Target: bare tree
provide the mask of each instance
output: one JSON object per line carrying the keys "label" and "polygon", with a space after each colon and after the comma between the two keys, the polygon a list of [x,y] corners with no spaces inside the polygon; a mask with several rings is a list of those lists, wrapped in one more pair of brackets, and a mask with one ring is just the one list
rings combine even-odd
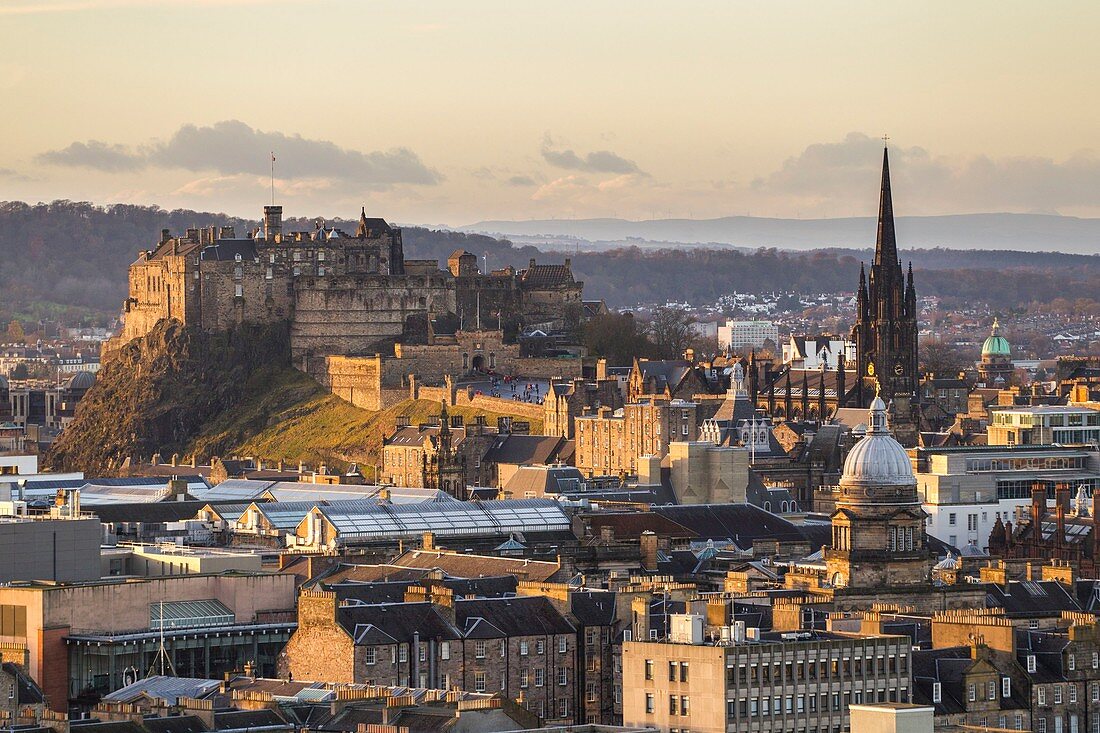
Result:
{"label": "bare tree", "polygon": [[695,338],[695,333],[692,327],[694,320],[690,313],[682,309],[668,306],[662,306],[655,309],[646,326],[646,334],[654,345],[659,356],[664,359],[679,359]]}

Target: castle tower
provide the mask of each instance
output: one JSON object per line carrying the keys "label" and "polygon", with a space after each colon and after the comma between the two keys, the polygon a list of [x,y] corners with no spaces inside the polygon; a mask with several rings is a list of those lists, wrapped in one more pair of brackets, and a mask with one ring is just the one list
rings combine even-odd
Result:
{"label": "castle tower", "polygon": [[918,385],[917,338],[918,333],[916,297],[911,264],[906,278],[898,256],[893,214],[888,152],[884,149],[875,258],[865,281],[862,266],[857,294],[857,320],[851,337],[856,344],[858,373],[861,377],[876,379],[881,386],[882,397],[887,403],[903,398],[906,405],[915,407]]}
{"label": "castle tower", "polygon": [[886,403],[876,394],[869,409],[868,432],[852,449],[845,460],[836,509],[831,517],[833,533],[832,546],[826,550],[826,579],[834,586],[868,590],[888,585],[928,585],[931,571],[925,529],[926,516],[916,490],[916,482],[909,456],[889,430]]}
{"label": "castle tower", "polygon": [[264,238],[270,242],[274,242],[277,238],[281,237],[282,221],[282,207],[277,205],[268,205],[264,207]]}

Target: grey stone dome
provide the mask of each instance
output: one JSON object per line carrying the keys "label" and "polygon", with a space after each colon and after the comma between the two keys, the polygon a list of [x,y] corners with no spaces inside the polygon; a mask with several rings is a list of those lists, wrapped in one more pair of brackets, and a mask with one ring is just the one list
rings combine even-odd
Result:
{"label": "grey stone dome", "polygon": [[86,371],[76,372],[67,382],[66,385],[68,389],[89,389],[95,384],[96,378],[94,373]]}
{"label": "grey stone dome", "polygon": [[886,405],[880,397],[876,396],[869,409],[869,431],[850,451],[845,461],[840,482],[842,486],[876,487],[881,486],[915,486],[916,482],[909,456],[903,447],[890,433],[887,423]]}

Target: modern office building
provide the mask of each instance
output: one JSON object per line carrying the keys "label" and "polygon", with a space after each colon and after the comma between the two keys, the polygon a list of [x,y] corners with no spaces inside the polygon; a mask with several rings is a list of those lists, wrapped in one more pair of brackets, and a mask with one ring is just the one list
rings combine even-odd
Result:
{"label": "modern office building", "polygon": [[1054,498],[1056,484],[1069,485],[1074,496],[1084,487],[1089,496],[1100,483],[1100,452],[1094,447],[1080,446],[1030,445],[1013,446],[991,445],[923,448],[914,448],[917,487],[927,518],[926,532],[956,547],[972,546],[985,551],[990,533],[999,518],[1003,522],[1011,521],[1017,507],[1030,505],[1032,488],[1037,482],[1045,487],[1049,498]]}
{"label": "modern office building", "polygon": [[754,348],[760,349],[769,346],[773,349],[779,347],[779,335],[778,326],[772,321],[758,320],[727,320],[726,324],[718,327],[718,345],[720,350],[730,349],[736,352]]}
{"label": "modern office building", "polygon": [[627,725],[649,725],[663,731],[690,731],[694,733],[718,733],[767,730],[836,733],[849,729],[849,704],[909,702],[911,681],[909,637],[848,634],[822,631],[762,632],[751,628],[743,639],[736,626],[716,639],[704,639],[702,615],[681,614],[672,618],[673,633],[667,641],[631,641],[623,643],[623,722]]}
{"label": "modern office building", "polygon": [[993,410],[987,432],[988,445],[1038,445],[1059,444],[1063,445],[1100,444],[1100,410],[1087,407],[1070,405],[1036,405]]}

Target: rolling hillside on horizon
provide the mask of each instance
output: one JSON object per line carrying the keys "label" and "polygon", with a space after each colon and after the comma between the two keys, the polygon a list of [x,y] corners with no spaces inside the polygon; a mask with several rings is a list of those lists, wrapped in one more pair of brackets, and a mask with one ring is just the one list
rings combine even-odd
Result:
{"label": "rolling hillside on horizon", "polygon": [[[877,219],[871,216],[822,219],[786,219],[743,216],[731,216],[712,219],[659,219],[635,221],[611,218],[518,220],[487,220],[456,228],[461,231],[531,240],[545,238],[577,239],[607,247],[630,243],[721,245],[752,248],[769,247],[796,250],[831,248],[860,248],[873,246]],[[935,248],[988,250],[1048,251],[1091,255],[1100,252],[1100,220],[1045,214],[980,213],[955,215],[896,217],[899,245],[903,248]]]}

